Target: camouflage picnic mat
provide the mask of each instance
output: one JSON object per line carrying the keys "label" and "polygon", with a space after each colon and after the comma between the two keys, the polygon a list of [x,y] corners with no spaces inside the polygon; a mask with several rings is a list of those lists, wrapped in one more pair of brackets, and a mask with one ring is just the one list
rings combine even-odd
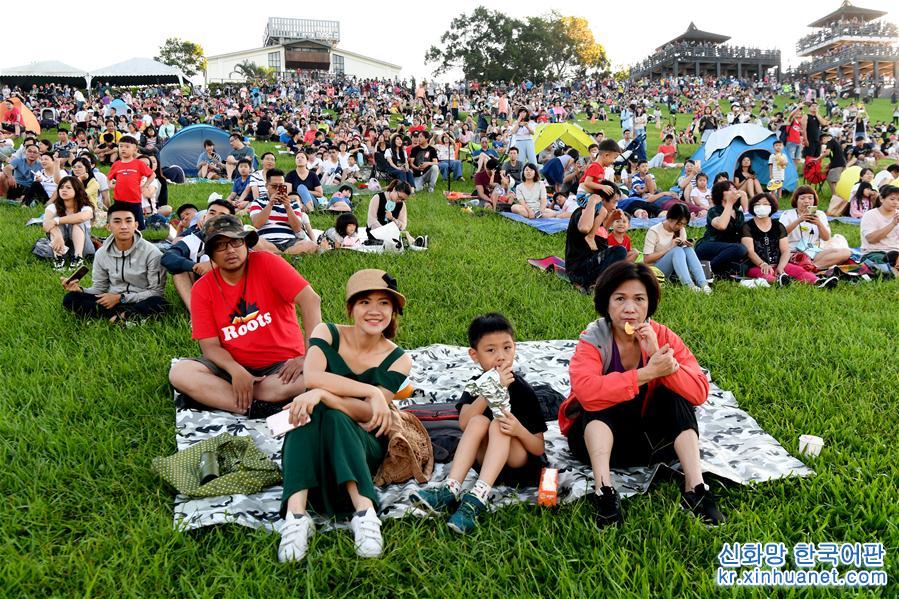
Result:
{"label": "camouflage picnic mat", "polygon": [[[734,395],[711,383],[708,401],[697,408],[702,466],[705,473],[736,484],[756,483],[791,476],[810,476],[813,471],[791,455],[748,414],[740,409]],[[281,525],[278,513],[282,488],[277,486],[252,495],[235,495],[198,499],[176,494],[174,505],[174,523],[177,528],[192,529],[215,524],[232,523],[275,530]],[[436,344],[409,351],[414,363],[410,378],[415,388],[413,396],[400,404],[452,401],[461,393],[464,382],[480,371],[463,347]],[[282,441],[269,436],[264,420],[251,420],[225,412],[180,410],[176,411],[176,439],[179,450],[223,432],[251,436],[258,447],[280,465]],[[517,347],[516,371],[532,384],[545,382],[567,397],[570,390],[568,367],[575,345],[575,341],[520,342]],[[560,469],[559,481],[561,502],[572,502],[594,489],[590,468],[576,461],[569,452],[566,438],[560,434],[557,421],[552,421],[545,436],[547,458],[552,466]],[[623,497],[646,492],[655,480],[667,478],[680,468],[676,462],[671,465],[613,470],[614,483]],[[418,512],[408,501],[409,494],[422,486],[412,481],[379,489],[381,518],[397,518]],[[520,502],[536,503],[536,489],[495,487],[491,498],[493,508]],[[436,464],[430,484],[442,482],[449,471],[449,464]],[[472,485],[477,476],[471,471],[465,487]],[[335,525],[330,522],[319,522],[327,527]]]}

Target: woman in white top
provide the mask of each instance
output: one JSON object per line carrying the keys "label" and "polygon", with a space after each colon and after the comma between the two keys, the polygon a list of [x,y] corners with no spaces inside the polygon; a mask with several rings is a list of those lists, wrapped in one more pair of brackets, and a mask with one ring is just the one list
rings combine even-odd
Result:
{"label": "woman in white top", "polygon": [[54,269],[63,270],[67,256],[71,255],[70,267],[76,269],[81,266],[86,253],[93,254],[93,245],[90,238],[90,222],[93,217],[93,212],[83,185],[77,177],[67,176],[61,179],[53,200],[46,205],[43,220],[43,229],[49,239],[54,255]]}
{"label": "woman in white top", "polygon": [[818,195],[812,186],[799,186],[792,195],[791,202],[793,208],[782,213],[778,221],[786,228],[790,252],[803,252],[812,259],[816,267],[823,270],[835,265],[845,263],[851,257],[851,251],[845,238],[841,235],[831,235],[826,214],[818,208]]}
{"label": "woman in white top", "polygon": [[511,208],[512,212],[530,219],[541,218],[546,209],[546,188],[540,180],[538,169],[534,163],[528,163],[523,167],[522,176],[522,181],[515,189],[516,202]]}
{"label": "woman in white top", "polygon": [[664,221],[651,227],[647,232],[644,243],[644,263],[656,267],[669,277],[675,272],[680,282],[694,291],[702,291],[709,295],[712,291],[706,279],[702,265],[694,250],[692,242],[687,239],[685,227],[690,223],[690,212],[686,205],[678,203],[670,207]]}
{"label": "woman in white top", "polygon": [[862,218],[860,226],[861,232],[861,249],[863,253],[899,251],[899,187],[887,185],[881,189],[881,197],[880,204],[873,209],[866,212]]}
{"label": "woman in white top", "polygon": [[534,141],[534,136],[536,128],[535,122],[531,119],[530,114],[527,108],[520,108],[517,112],[517,118],[513,123],[511,127],[511,144],[519,150],[520,159],[527,164],[528,163],[537,164],[537,159]]}

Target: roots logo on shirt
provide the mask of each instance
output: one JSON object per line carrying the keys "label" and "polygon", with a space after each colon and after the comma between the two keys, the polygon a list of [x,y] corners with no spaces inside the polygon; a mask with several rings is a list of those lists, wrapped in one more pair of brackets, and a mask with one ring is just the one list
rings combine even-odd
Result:
{"label": "roots logo on shirt", "polygon": [[270,312],[262,313],[255,303],[247,304],[243,297],[236,307],[235,311],[228,316],[232,324],[221,329],[225,342],[236,339],[267,325],[272,323],[272,318]]}

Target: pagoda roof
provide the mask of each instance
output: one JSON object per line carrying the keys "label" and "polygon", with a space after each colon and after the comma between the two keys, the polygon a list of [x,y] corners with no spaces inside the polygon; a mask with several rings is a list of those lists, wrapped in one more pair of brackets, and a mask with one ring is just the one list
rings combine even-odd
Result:
{"label": "pagoda roof", "polygon": [[697,28],[693,22],[691,22],[685,32],[673,39],[663,44],[663,46],[679,42],[710,42],[718,44],[728,41],[731,37],[723,35],[704,31]]}
{"label": "pagoda roof", "polygon": [[844,0],[839,8],[827,15],[809,24],[809,27],[825,27],[836,20],[856,18],[864,22],[874,20],[888,14],[884,11],[864,8],[855,6],[848,0]]}

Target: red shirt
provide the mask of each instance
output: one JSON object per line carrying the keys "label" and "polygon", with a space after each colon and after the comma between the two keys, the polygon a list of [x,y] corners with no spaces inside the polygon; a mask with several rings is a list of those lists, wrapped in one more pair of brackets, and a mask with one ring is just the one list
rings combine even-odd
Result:
{"label": "red shirt", "polygon": [[676,151],[676,147],[673,145],[659,145],[658,151],[664,155],[663,159],[663,163],[668,164],[673,164]]}
{"label": "red shirt", "polygon": [[13,124],[17,124],[21,122],[21,113],[19,109],[14,106],[14,107],[5,114],[4,122]]}
{"label": "red shirt", "polygon": [[618,241],[615,237],[615,233],[611,233],[607,235],[607,239],[609,246],[621,246],[629,251],[633,248],[631,246],[631,241],[630,237],[625,233],[622,241]]}
{"label": "red shirt", "polygon": [[598,183],[605,178],[605,169],[599,162],[591,162],[587,168],[579,183],[583,183],[587,177],[591,177],[593,183]]}
{"label": "red shirt", "polygon": [[133,159],[131,161],[125,162],[118,160],[113,164],[107,176],[110,181],[115,180],[116,184],[113,192],[114,200],[131,203],[141,203],[141,181],[143,177],[148,177],[154,173],[147,164],[141,160]]}
{"label": "red shirt", "polygon": [[297,317],[294,299],[309,283],[282,258],[267,252],[250,252],[244,277],[235,285],[230,285],[223,280],[217,268],[202,276],[193,287],[191,298],[192,337],[196,340],[217,337],[221,344],[240,365],[251,368],[261,368],[305,354],[304,338]]}

